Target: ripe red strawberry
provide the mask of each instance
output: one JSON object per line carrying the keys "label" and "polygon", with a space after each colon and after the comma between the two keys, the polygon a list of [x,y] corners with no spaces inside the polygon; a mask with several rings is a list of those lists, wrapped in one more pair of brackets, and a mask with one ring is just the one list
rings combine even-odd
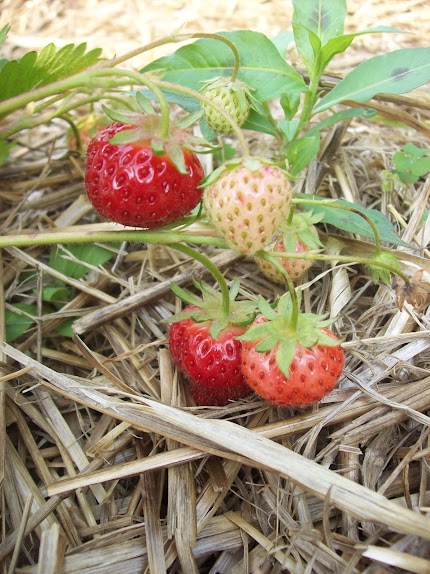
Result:
{"label": "ripe red strawberry", "polygon": [[[155,154],[152,149],[152,140],[148,134],[150,130],[141,130],[142,139],[135,139],[139,129],[134,126],[116,122],[99,133],[88,145],[85,181],[88,199],[103,218],[125,225],[146,228],[155,228],[174,222],[190,212],[202,199],[202,190],[197,186],[204,175],[203,168],[196,155],[187,149],[176,146],[183,154],[185,173],[180,172],[167,151],[161,155]],[[122,131],[133,130],[128,143],[113,144],[108,141]]]}
{"label": "ripe red strawberry", "polygon": [[[234,338],[246,332],[246,327],[229,325],[220,332],[215,340],[209,332],[211,321],[199,323],[190,318],[175,323],[170,327],[169,336],[169,345],[172,358],[178,367],[187,377],[190,383],[190,390],[197,405],[213,405],[222,406],[233,400],[248,396],[252,391],[245,381],[241,369],[241,351],[242,343]],[[187,306],[185,310],[192,310],[193,306]]]}
{"label": "ripe red strawberry", "polygon": [[254,316],[255,304],[248,301],[230,301],[230,314],[223,317],[221,309],[222,301],[221,294],[214,291],[205,285],[201,285],[204,296],[203,301],[175,287],[174,291],[182,297],[193,301],[184,310],[169,321],[174,321],[169,330],[169,347],[172,358],[179,370],[184,373],[190,385],[191,393],[197,405],[224,406],[230,401],[248,396],[252,391],[245,381],[241,369],[241,354],[242,342],[235,338],[244,334],[247,328],[246,324],[251,322]]}
{"label": "ripe red strawberry", "polygon": [[[317,250],[323,247],[314,224],[319,222],[321,218],[308,213],[294,213],[291,221],[285,220],[281,225],[279,229],[280,234],[273,245],[272,250],[277,253],[305,253],[311,250]],[[293,281],[299,281],[304,274],[313,264],[312,259],[290,258],[277,258],[278,262],[282,265]],[[285,279],[281,272],[269,261],[257,257],[256,260],[258,266],[266,277],[272,281],[281,284],[285,284]]]}
{"label": "ripe red strawberry", "polygon": [[253,255],[268,244],[279,226],[286,217],[290,208],[292,196],[292,187],[286,172],[279,167],[259,159],[253,159],[238,163],[237,160],[224,165],[210,176],[205,183],[204,204],[208,216],[217,230],[231,248],[247,255]]}
{"label": "ripe red strawberry", "polygon": [[308,314],[299,314],[297,328],[292,328],[290,310],[288,306],[284,315],[282,310],[277,312],[270,308],[266,315],[258,315],[248,331],[239,338],[243,341],[242,354],[242,371],[248,384],[261,397],[278,406],[304,407],[320,400],[333,389],[341,375],[344,364],[344,352],[339,341],[331,331],[324,327],[327,323],[317,316]]}
{"label": "ripe red strawberry", "polygon": [[[219,77],[207,82],[201,93],[211,101],[223,108],[236,122],[240,127],[245,122],[250,112],[251,100],[249,91],[243,83],[238,81],[232,82],[229,78]],[[203,103],[202,107],[206,121],[210,128],[217,133],[222,134],[228,134],[233,131],[230,122],[223,116],[211,105]]]}

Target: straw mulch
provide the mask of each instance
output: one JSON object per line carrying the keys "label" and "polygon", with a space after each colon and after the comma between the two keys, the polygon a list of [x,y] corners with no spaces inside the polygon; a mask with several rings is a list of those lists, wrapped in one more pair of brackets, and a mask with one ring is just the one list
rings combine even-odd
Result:
{"label": "straw mulch", "polygon": [[[12,302],[36,302],[39,312],[37,323],[23,338],[1,348],[0,452],[2,521],[0,551],[1,573],[130,574],[146,573],[271,574],[430,572],[430,369],[430,319],[427,305],[420,312],[407,303],[401,312],[396,306],[393,285],[374,286],[361,266],[315,264],[305,280],[305,310],[336,315],[335,330],[345,339],[346,365],[340,386],[315,407],[300,411],[274,408],[255,397],[220,408],[196,408],[184,382],[172,366],[166,344],[166,326],[159,322],[181,308],[168,287],[171,279],[186,287],[195,276],[210,279],[201,268],[167,247],[124,243],[115,247],[115,258],[101,268],[94,268],[79,282],[57,273],[49,265],[47,248],[5,248],[1,254],[1,316]],[[392,153],[408,142],[429,148],[430,97],[424,89],[405,98],[377,99],[378,121],[361,120],[326,133],[321,156],[296,189],[344,199],[381,210],[393,223],[399,235],[417,249],[393,248],[404,270],[412,275],[421,267],[429,279],[429,181],[381,193],[381,170],[390,168]],[[145,43],[186,22],[186,30],[256,29],[272,36],[291,23],[290,2],[245,1],[206,3],[191,1],[134,2],[3,0],[1,19],[13,23],[8,49],[16,54],[48,43],[87,40],[90,46],[104,46],[108,56]],[[59,229],[82,233],[88,229],[115,227],[98,221],[83,192],[83,160],[66,154],[64,125],[58,123],[25,135],[12,160],[0,168],[1,233]],[[386,24],[416,32],[408,35],[380,35],[358,39],[348,53],[334,61],[331,70],[340,75],[366,57],[400,47],[424,45],[430,31],[427,2],[353,1],[349,2],[348,30]],[[228,251],[206,250],[229,279],[240,277],[242,297],[276,297],[282,291],[258,274],[255,264]],[[76,296],[58,311],[41,307],[41,287],[53,276],[74,287]],[[357,236],[342,237],[349,253],[360,255],[372,249]],[[75,318],[75,339],[59,335],[55,327],[69,316]],[[326,230],[328,249],[337,254],[340,245],[332,231]],[[253,134],[251,144],[262,153],[269,140]]]}

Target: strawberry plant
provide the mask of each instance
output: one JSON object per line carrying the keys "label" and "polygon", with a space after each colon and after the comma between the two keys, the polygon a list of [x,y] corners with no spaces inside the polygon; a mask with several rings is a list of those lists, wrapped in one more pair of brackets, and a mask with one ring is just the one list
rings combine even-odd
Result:
{"label": "strawberry plant", "polygon": [[[89,251],[75,256],[88,263],[95,243],[163,244],[202,263],[220,286],[217,294],[205,285],[203,301],[173,286],[173,293],[184,296],[189,306],[172,320],[169,335],[172,358],[188,378],[197,403],[223,404],[249,393],[244,377],[254,389],[277,404],[303,405],[319,400],[338,380],[344,363],[338,339],[327,333],[325,320],[301,311],[293,283],[316,261],[360,265],[375,283],[389,283],[394,273],[402,285],[403,302],[415,300],[406,293],[412,281],[387,245],[411,246],[399,238],[388,218],[379,211],[344,200],[300,193],[296,190],[311,163],[316,163],[325,131],[336,123],[375,117],[371,99],[382,93],[394,95],[406,93],[430,80],[430,47],[408,48],[369,58],[327,88],[322,81],[330,62],[349,47],[356,37],[368,34],[402,33],[397,29],[381,26],[353,33],[345,33],[346,1],[321,2],[293,0],[292,28],[272,39],[254,30],[171,35],[112,60],[103,60],[99,49],[87,51],[86,45],[48,46],[38,53],[30,52],[18,60],[0,61],[0,161],[13,161],[13,155],[23,133],[59,121],[79,138],[83,128],[82,118],[97,118],[85,160],[85,182],[87,197],[101,217],[120,226],[107,229],[93,222],[82,234],[60,229],[0,236],[0,247],[27,246],[89,244]],[[204,250],[232,250],[246,257],[273,280],[288,287],[288,300],[258,301],[263,312],[254,325],[255,307],[233,300],[224,276],[212,265]],[[394,174],[411,184],[428,170],[428,152],[409,145],[393,156]],[[370,240],[364,253],[326,253],[323,226],[326,234],[348,232]],[[257,357],[276,372],[278,387],[284,377],[289,390],[276,399],[253,381],[251,373]],[[190,42],[167,56],[155,59],[139,71],[123,68],[123,62],[164,44]],[[11,324],[18,315],[25,317],[20,328],[10,332],[9,341],[22,336],[36,314],[36,307],[13,300],[8,309],[7,321]],[[42,288],[44,305],[63,304],[69,295],[68,285],[47,283]],[[263,133],[272,141],[266,155],[250,153],[249,132]],[[315,357],[316,380],[303,371],[298,356]],[[293,43],[304,70],[295,69],[287,62],[287,47]],[[234,350],[234,376],[222,377],[227,349]],[[204,171],[200,154],[211,154],[216,168]],[[249,356],[237,371],[242,340]],[[190,359],[201,346],[208,346],[207,358]],[[322,365],[329,366],[324,386],[319,384]],[[0,31],[0,43],[7,41],[8,25]],[[311,380],[307,390],[292,381]],[[240,287],[234,280],[234,295]],[[213,359],[214,371],[206,362]],[[242,316],[238,308],[248,309]]]}

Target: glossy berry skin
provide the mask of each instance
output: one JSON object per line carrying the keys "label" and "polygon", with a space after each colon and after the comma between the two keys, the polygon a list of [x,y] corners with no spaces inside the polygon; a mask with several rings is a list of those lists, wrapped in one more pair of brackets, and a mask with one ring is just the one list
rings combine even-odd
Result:
{"label": "glossy berry skin", "polygon": [[226,405],[230,401],[248,396],[252,391],[245,381],[241,369],[241,356],[242,342],[233,338],[244,333],[247,328],[238,326],[229,326],[220,333],[216,341],[209,333],[210,321],[197,323],[190,318],[172,324],[169,333],[169,346],[172,359],[180,371],[184,373],[189,382],[192,395],[197,405],[220,406]]}
{"label": "glossy berry skin", "polygon": [[238,251],[246,255],[252,255],[270,243],[274,234],[289,212],[292,198],[292,187],[286,173],[276,166],[263,164],[258,170],[250,169],[245,165],[240,165],[233,169],[224,173],[216,180],[205,188],[204,203],[206,211],[215,228],[233,250]]}
{"label": "glossy berry skin", "polygon": [[[243,341],[242,356],[242,371],[248,384],[260,396],[274,405],[282,407],[305,407],[320,400],[326,395],[333,390],[342,372],[344,364],[344,352],[341,346],[333,346],[319,345],[307,348],[297,343],[295,353],[290,366],[288,379],[278,367],[276,357],[276,347],[266,352],[259,352],[255,348],[259,341]],[[262,316],[258,316],[253,324],[260,323],[267,320]],[[334,334],[326,329],[322,330],[334,338]]]}
{"label": "glossy berry skin", "polygon": [[202,199],[202,190],[197,187],[204,175],[203,167],[193,152],[183,149],[187,174],[181,174],[167,155],[155,155],[152,150],[150,140],[114,145],[107,141],[121,131],[135,128],[130,125],[115,123],[102,131],[89,143],[86,161],[85,182],[88,198],[98,213],[107,220],[130,226],[144,228],[156,228],[176,221],[191,211]]}
{"label": "glossy berry skin", "polygon": [[[308,269],[313,265],[313,261],[311,260],[296,258],[278,258],[279,262],[294,282],[298,282]],[[272,281],[279,284],[285,284],[285,278],[271,262],[259,258],[255,258],[258,266],[266,277]],[[284,244],[281,238],[278,238],[273,247],[273,251],[279,253],[285,252]],[[307,252],[309,249],[300,241],[296,241],[295,252],[298,254]]]}

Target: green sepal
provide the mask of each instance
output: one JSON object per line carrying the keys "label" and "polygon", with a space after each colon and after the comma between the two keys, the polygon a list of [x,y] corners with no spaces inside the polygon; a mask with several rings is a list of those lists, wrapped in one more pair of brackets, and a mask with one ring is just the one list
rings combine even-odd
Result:
{"label": "green sepal", "polygon": [[296,342],[292,341],[285,341],[280,344],[278,349],[276,353],[276,358],[278,367],[284,375],[288,378],[289,374],[290,367],[296,350]]}
{"label": "green sepal", "polygon": [[181,174],[187,174],[187,170],[185,162],[184,154],[182,148],[178,145],[175,144],[173,145],[166,144],[165,150],[171,160],[177,169]]}
{"label": "green sepal", "polygon": [[229,292],[230,306],[230,311],[228,315],[223,314],[223,301],[221,292],[213,288],[207,283],[194,281],[194,286],[202,292],[202,298],[180,287],[176,283],[171,283],[171,288],[174,294],[180,298],[186,303],[193,306],[193,309],[185,309],[171,317],[162,321],[164,323],[172,323],[191,318],[194,321],[199,323],[209,321],[212,323],[209,329],[211,335],[215,340],[221,331],[229,325],[242,326],[246,326],[252,323],[257,313],[257,309],[255,301],[248,300],[238,301],[235,300],[240,288],[239,282],[234,280]]}
{"label": "green sepal", "polygon": [[[395,255],[387,251],[381,251],[381,252],[372,254],[369,258],[375,263],[370,264],[366,266],[375,284],[381,281],[386,284],[390,284],[391,277],[391,273],[395,273],[401,271],[400,263],[399,262]],[[380,267],[377,263],[381,263],[388,265],[392,268],[391,270]]]}
{"label": "green sepal", "polygon": [[125,109],[119,110],[115,110],[104,105],[101,106],[104,112],[111,120],[125,124],[137,125],[142,118],[142,113]]}
{"label": "green sepal", "polygon": [[201,301],[199,297],[177,285],[177,284],[173,282],[169,285],[174,294],[188,304],[193,305],[199,305]]}
{"label": "green sepal", "polygon": [[136,95],[136,100],[139,106],[144,113],[149,114],[155,114],[155,111],[149,99],[145,96],[144,96],[142,92],[137,92]]}
{"label": "green sepal", "polygon": [[199,110],[188,114],[182,118],[177,121],[177,125],[184,129],[189,127],[199,121],[202,116],[203,112],[202,110]]}
{"label": "green sepal", "polygon": [[271,306],[265,298],[260,295],[259,294],[257,302],[260,311],[267,319],[271,320],[276,319],[277,315],[276,310],[275,312],[272,306]]}
{"label": "green sepal", "polygon": [[118,145],[130,143],[134,143],[145,139],[145,136],[140,128],[133,129],[129,129],[119,132],[109,139],[109,143],[114,145]]}

